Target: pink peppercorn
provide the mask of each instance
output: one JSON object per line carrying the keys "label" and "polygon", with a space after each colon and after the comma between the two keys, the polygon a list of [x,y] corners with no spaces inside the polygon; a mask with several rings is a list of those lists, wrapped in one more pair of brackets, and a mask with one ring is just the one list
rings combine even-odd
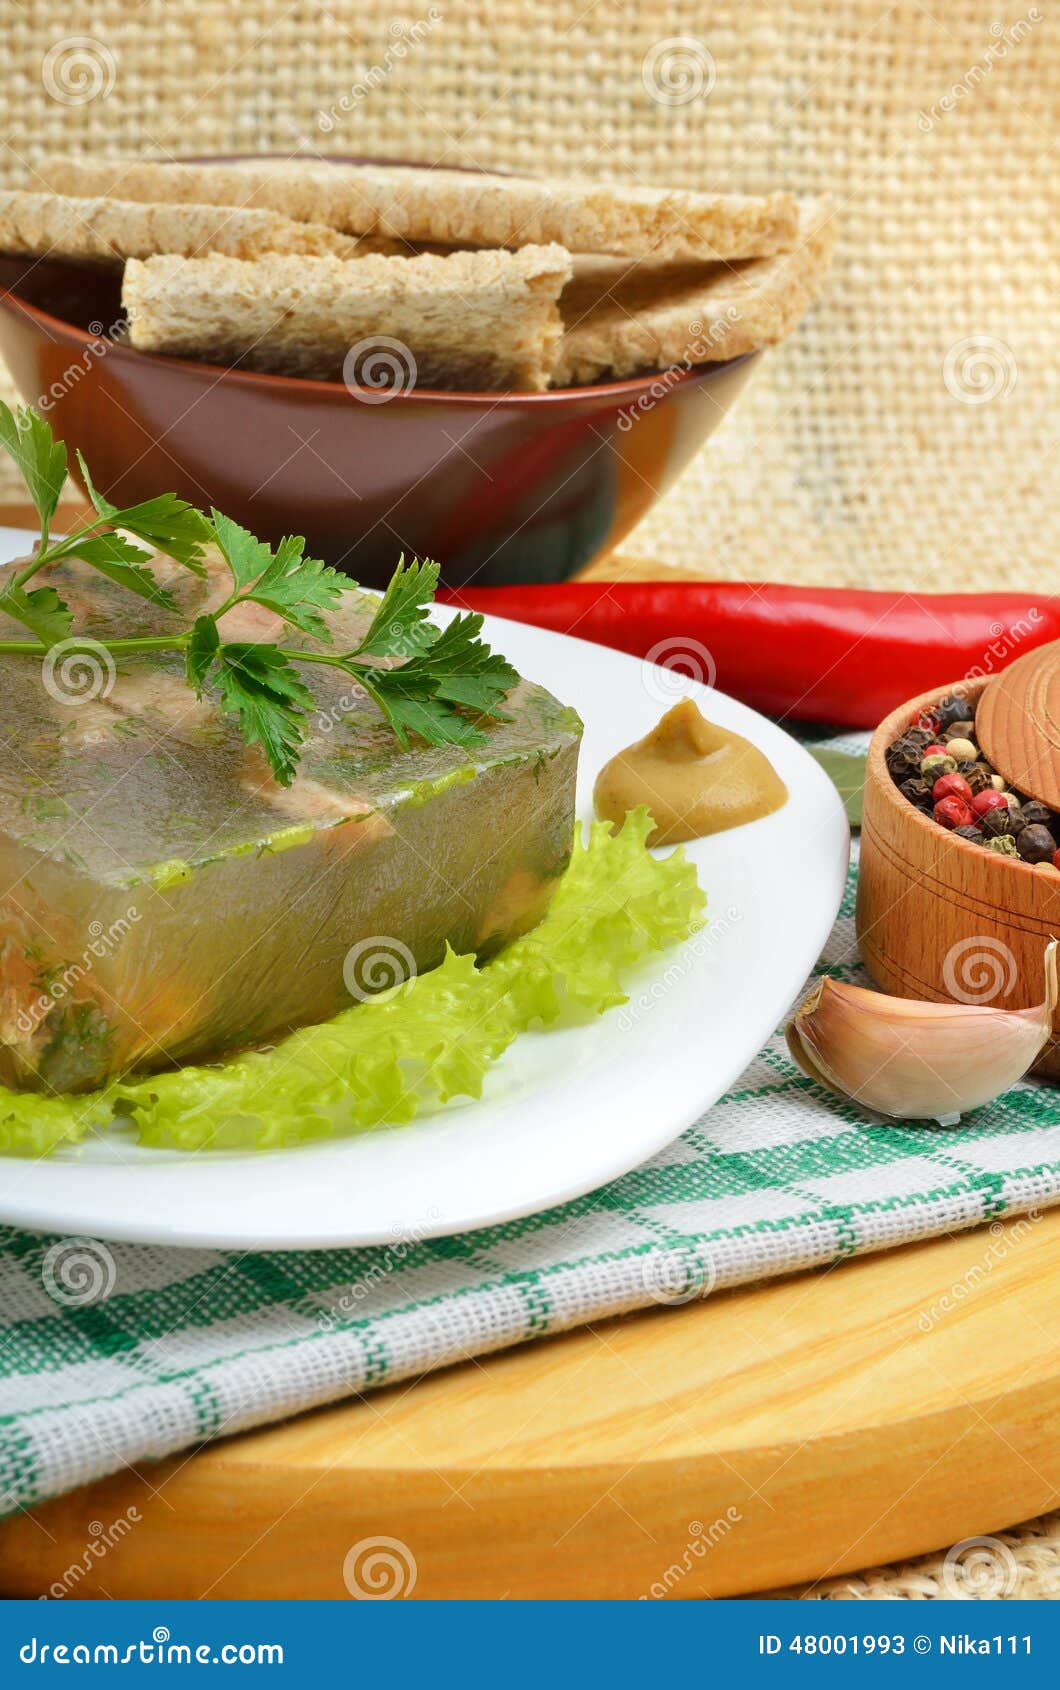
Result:
{"label": "pink peppercorn", "polygon": [[1008,799],[1006,795],[991,788],[986,789],[973,795],[970,801],[971,808],[975,816],[981,818],[991,810],[1003,806],[1008,807]]}
{"label": "pink peppercorn", "polygon": [[934,804],[933,814],[935,821],[949,829],[972,825],[973,813],[969,805],[959,797],[949,796]]}
{"label": "pink peppercorn", "polygon": [[958,773],[948,773],[940,776],[934,783],[932,789],[932,797],[937,802],[948,797],[954,797],[971,804],[973,795],[968,781]]}
{"label": "pink peppercorn", "polygon": [[923,749],[920,755],[921,761],[936,755],[948,756],[949,754],[947,747],[941,744],[931,744]]}

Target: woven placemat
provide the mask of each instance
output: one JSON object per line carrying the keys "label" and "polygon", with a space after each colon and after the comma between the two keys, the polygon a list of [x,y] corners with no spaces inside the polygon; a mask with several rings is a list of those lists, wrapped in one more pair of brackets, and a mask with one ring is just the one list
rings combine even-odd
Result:
{"label": "woven placemat", "polygon": [[101,0],[77,26],[60,0],[36,0],[8,17],[7,114],[0,182],[15,183],[45,150],[112,150],[158,154],[311,148],[679,185],[834,192],[839,203],[842,240],[824,301],[786,345],[764,359],[757,378],[703,455],[629,540],[629,550],[719,575],[925,588],[1011,586],[1053,590],[1059,480],[1050,470],[1056,416],[1056,171],[1050,166],[1060,74],[1055,27],[1023,0],[993,18],[972,0],[932,8],[857,0],[701,4],[692,0],[464,0],[456,9],[422,3],[396,18],[389,0],[267,0],[247,11],[212,0],[181,7]]}
{"label": "woven placemat", "polygon": [[811,1585],[768,1593],[779,1598],[813,1600],[996,1600],[1060,1600],[1060,1513],[1055,1512],[1006,1531],[966,1540],[944,1552]]}

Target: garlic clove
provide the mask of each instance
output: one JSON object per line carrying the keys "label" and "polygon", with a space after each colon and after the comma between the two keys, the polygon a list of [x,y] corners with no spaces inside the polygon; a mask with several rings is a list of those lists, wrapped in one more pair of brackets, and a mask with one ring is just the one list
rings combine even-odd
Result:
{"label": "garlic clove", "polygon": [[802,1071],[834,1093],[849,1098],[880,1115],[897,1120],[934,1119],[949,1125],[966,1112],[993,1100],[1027,1072],[1050,1038],[1058,994],[1056,940],[1051,940],[1044,954],[1046,996],[1041,1004],[1024,1010],[1006,1010],[983,1004],[933,1003],[892,997],[825,977],[795,1014],[787,1029],[788,1050]]}

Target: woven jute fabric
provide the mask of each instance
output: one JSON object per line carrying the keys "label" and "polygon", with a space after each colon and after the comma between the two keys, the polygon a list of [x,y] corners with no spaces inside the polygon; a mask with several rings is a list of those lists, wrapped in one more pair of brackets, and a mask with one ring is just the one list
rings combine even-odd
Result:
{"label": "woven jute fabric", "polygon": [[888,1567],[877,1568],[799,1588],[769,1593],[779,1597],[813,1600],[1060,1600],[1060,1514],[1055,1512],[1015,1528],[966,1540],[942,1554],[932,1554]]}
{"label": "woven jute fabric", "polygon": [[840,244],[824,299],[787,344],[764,359],[754,384],[693,466],[626,543],[629,554],[695,566],[711,575],[926,588],[1012,586],[1052,590],[1057,519],[1057,173],[1051,159],[1060,86],[1060,53],[1044,4],[986,10],[975,1],[797,0],[703,6],[700,0],[415,0],[399,17],[388,0],[262,0],[255,6],[104,0],[76,15],[56,0],[27,0],[8,11],[0,181],[20,183],[44,151],[124,151],[155,156],[294,148],[755,192],[781,186],[837,196]]}

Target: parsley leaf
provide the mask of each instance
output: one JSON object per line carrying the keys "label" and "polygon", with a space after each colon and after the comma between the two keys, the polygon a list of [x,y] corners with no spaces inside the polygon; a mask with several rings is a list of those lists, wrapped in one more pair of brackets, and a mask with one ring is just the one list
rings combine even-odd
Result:
{"label": "parsley leaf", "polygon": [[179,608],[170,593],[145,566],[152,554],[144,552],[117,533],[104,533],[71,542],[64,555],[77,557],[90,564],[106,577],[159,607],[174,611]]}
{"label": "parsley leaf", "polygon": [[409,732],[415,733],[432,745],[455,744],[470,748],[482,744],[486,737],[482,730],[430,695],[406,689],[392,679],[396,671],[373,670],[358,672],[357,679],[381,710],[402,747],[407,749]]}
{"label": "parsley leaf", "polygon": [[412,657],[436,640],[438,630],[428,621],[428,610],[437,586],[440,565],[431,560],[414,560],[406,566],[403,554],[366,633],[352,656],[376,659],[393,656]]}
{"label": "parsley leaf", "polygon": [[335,608],[344,592],[354,584],[348,578],[318,559],[303,556],[305,541],[300,537],[289,537],[282,540],[264,570],[243,595],[277,614],[294,627],[327,643],[331,643],[331,634],[320,613]]}
{"label": "parsley leaf", "polygon": [[412,665],[415,673],[431,678],[436,683],[435,695],[439,698],[508,719],[493,708],[520,679],[517,671],[478,637],[482,628],[483,618],[479,612],[455,616],[440,633],[433,643]]}
{"label": "parsley leaf", "polygon": [[242,643],[220,644],[216,654],[216,679],[223,709],[238,716],[242,733],[248,744],[260,743],[278,783],[289,786],[297,765],[299,752],[305,737],[305,721],[315,702],[312,694],[299,678],[289,658],[274,645]]}
{"label": "parsley leaf", "polygon": [[54,440],[49,424],[32,407],[20,406],[16,414],[6,403],[0,402],[0,446],[12,457],[24,480],[43,525],[47,527],[57,507],[67,475],[67,455],[65,443]]}
{"label": "parsley leaf", "polygon": [[215,509],[211,509],[211,520],[214,537],[231,572],[236,588],[241,590],[248,587],[263,574],[272,558],[272,554],[267,544],[258,540],[242,526]]}
{"label": "parsley leaf", "polygon": [[12,583],[0,589],[0,610],[20,621],[41,641],[49,647],[65,639],[70,633],[73,620],[72,613],[53,587],[42,587],[28,591]]}
{"label": "parsley leaf", "polygon": [[507,720],[499,706],[508,690],[520,680],[516,670],[477,637],[482,625],[481,614],[460,615],[439,632],[427,649],[401,666],[367,670],[351,663],[348,667],[385,714],[403,746],[407,745],[407,732],[414,731],[432,745],[455,744],[468,746],[480,743],[486,735],[474,724],[455,712],[454,705]]}
{"label": "parsley leaf", "polygon": [[[95,488],[82,454],[78,451],[77,458],[89,497],[99,516],[114,527],[128,530],[152,549],[171,557],[201,577],[206,573],[201,560],[202,549],[212,537],[210,526],[200,511],[171,492],[126,508],[115,506]],[[76,555],[84,556],[79,549]]]}
{"label": "parsley leaf", "polygon": [[199,616],[193,625],[186,652],[186,671],[188,680],[201,699],[208,675],[220,648],[220,638],[215,620],[211,615]]}

